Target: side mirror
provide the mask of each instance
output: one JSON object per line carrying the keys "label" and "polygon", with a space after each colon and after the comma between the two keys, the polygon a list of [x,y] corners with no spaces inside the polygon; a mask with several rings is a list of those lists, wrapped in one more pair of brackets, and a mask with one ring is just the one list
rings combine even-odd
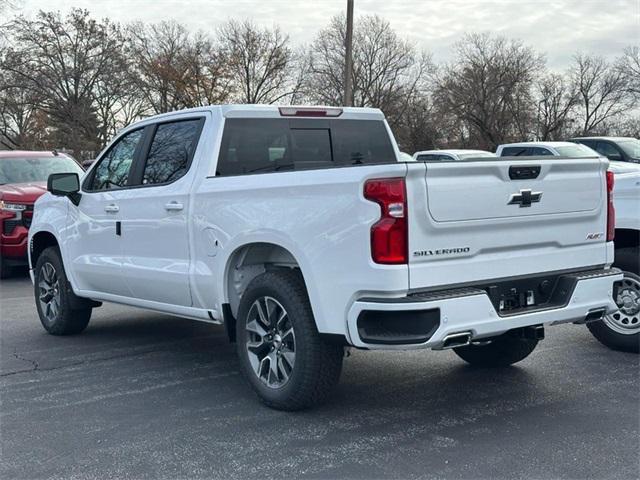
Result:
{"label": "side mirror", "polygon": [[77,173],[55,173],[48,176],[47,189],[52,195],[59,196],[66,196],[77,206],[80,200],[80,185],[79,178]]}
{"label": "side mirror", "polygon": [[619,152],[615,154],[613,154],[607,155],[608,159],[614,161],[622,161],[622,157]]}

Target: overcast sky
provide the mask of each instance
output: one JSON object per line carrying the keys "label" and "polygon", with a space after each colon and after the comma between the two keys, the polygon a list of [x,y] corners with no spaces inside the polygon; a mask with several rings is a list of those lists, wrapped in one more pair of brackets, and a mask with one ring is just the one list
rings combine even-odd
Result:
{"label": "overcast sky", "polygon": [[[355,16],[375,13],[387,19],[398,33],[420,47],[432,52],[436,61],[445,61],[450,59],[452,45],[466,32],[496,32],[512,38],[518,38],[546,54],[549,66],[554,69],[564,69],[575,51],[593,52],[610,57],[618,55],[626,45],[640,45],[640,0],[372,0],[355,0]],[[195,30],[211,30],[228,18],[244,19],[248,18],[259,24],[267,26],[278,24],[288,33],[295,44],[310,43],[318,30],[328,23],[329,18],[345,9],[346,0],[287,1],[281,0],[60,0],[22,0],[20,10],[29,16],[41,9],[66,11],[72,6],[86,8],[99,17],[107,17],[120,22],[139,20],[150,22],[173,19]]]}

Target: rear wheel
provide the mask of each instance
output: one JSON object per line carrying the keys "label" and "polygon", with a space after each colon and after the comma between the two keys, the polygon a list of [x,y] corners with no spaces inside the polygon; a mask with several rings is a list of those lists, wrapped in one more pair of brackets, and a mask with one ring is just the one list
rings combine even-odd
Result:
{"label": "rear wheel", "polygon": [[342,346],[326,343],[318,334],[304,284],[300,275],[294,271],[283,271],[266,272],[253,279],[242,296],[237,323],[237,348],[243,372],[256,393],[267,406],[283,410],[298,410],[318,404],[326,399],[339,379],[343,356]]}
{"label": "rear wheel", "polygon": [[515,335],[511,332],[507,332],[490,340],[474,342],[467,346],[459,347],[453,349],[456,354],[461,358],[472,365],[486,367],[503,367],[511,365],[524,359],[531,354],[538,344],[538,340],[523,338]]}
{"label": "rear wheel", "polygon": [[82,332],[88,324],[91,316],[92,308],[71,308],[75,297],[66,276],[58,247],[49,247],[39,256],[34,271],[35,279],[34,290],[37,309],[41,323],[47,332],[54,335],[70,335]]}
{"label": "rear wheel", "polygon": [[625,270],[623,280],[617,285],[616,300],[619,310],[606,316],[602,321],[591,322],[586,325],[595,338],[607,347],[616,350],[639,353],[640,349],[640,276]]}

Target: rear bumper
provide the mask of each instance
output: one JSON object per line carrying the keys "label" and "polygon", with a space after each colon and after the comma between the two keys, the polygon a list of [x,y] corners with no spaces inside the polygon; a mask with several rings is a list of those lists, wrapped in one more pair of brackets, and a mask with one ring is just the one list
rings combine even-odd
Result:
{"label": "rear bumper", "polygon": [[[512,329],[537,325],[552,325],[583,320],[589,315],[599,311],[610,313],[618,309],[613,299],[614,283],[622,279],[622,274],[617,268],[573,273],[574,286],[564,305],[527,311],[515,314],[499,315],[485,290],[477,288],[465,288],[397,299],[364,299],[354,302],[348,313],[348,330],[350,343],[356,347],[372,349],[393,349],[442,348],[446,337],[459,333],[470,332],[472,340],[495,336]],[[410,323],[408,328],[414,335],[414,341],[403,341],[407,336],[391,334],[388,341],[380,340],[385,334],[379,335],[375,341],[362,328],[362,319],[373,312],[373,317],[386,317],[392,323],[396,317],[400,321],[409,317],[408,313],[413,312],[423,320]],[[424,329],[422,335],[416,329]]]}

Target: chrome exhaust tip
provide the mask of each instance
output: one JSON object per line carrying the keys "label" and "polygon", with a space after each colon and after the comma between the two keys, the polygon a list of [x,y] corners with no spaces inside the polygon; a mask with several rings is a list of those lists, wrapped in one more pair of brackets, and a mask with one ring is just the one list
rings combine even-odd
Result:
{"label": "chrome exhaust tip", "polygon": [[447,335],[444,339],[442,345],[439,349],[443,350],[466,346],[471,343],[472,334],[469,330],[465,332],[460,332]]}
{"label": "chrome exhaust tip", "polygon": [[584,324],[589,323],[595,321],[602,320],[606,314],[606,308],[602,307],[603,308],[598,308],[590,310],[588,312],[584,319],[577,321],[573,323],[580,324]]}

